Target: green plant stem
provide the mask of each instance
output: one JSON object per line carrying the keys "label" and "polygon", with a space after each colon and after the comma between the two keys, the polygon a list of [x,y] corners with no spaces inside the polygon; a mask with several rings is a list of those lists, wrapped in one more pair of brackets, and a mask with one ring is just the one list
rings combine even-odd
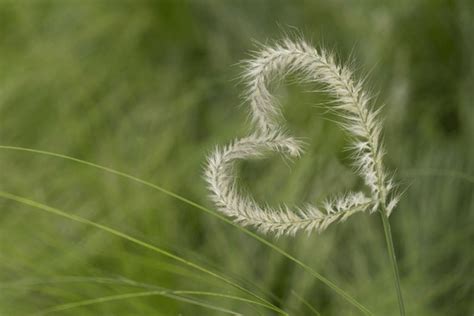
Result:
{"label": "green plant stem", "polygon": [[225,298],[266,307],[268,308],[268,305],[255,301],[236,296],[219,293],[202,291],[184,291],[180,290],[176,291],[172,290],[155,290],[153,291],[148,291],[128,293],[102,297],[90,299],[57,305],[46,309],[39,312],[33,315],[39,316],[80,307],[88,306],[97,304],[134,298],[153,296],[162,296],[197,305],[210,309],[234,315],[242,315],[227,309],[223,308],[203,302],[194,300],[182,295],[199,296],[205,296]]}
{"label": "green plant stem", "polygon": [[389,257],[391,264],[393,272],[394,281],[397,294],[398,302],[401,316],[405,316],[405,310],[401,288],[399,272],[395,253],[390,225],[385,207],[383,206],[380,211],[381,216],[384,229],[385,238]]}
{"label": "green plant stem", "polygon": [[201,266],[176,255],[172,253],[138,239],[112,228],[76,215],[70,214],[63,211],[20,196],[15,195],[8,192],[0,191],[0,197],[26,205],[69,219],[73,221],[91,226],[146,248],[158,253],[166,257],[176,260],[176,261],[216,278],[235,288],[260,300],[265,306],[278,312],[279,314],[288,315],[285,311],[275,306],[265,299],[225,277]]}
{"label": "green plant stem", "polygon": [[64,159],[111,173],[136,182],[151,188],[172,197],[207,213],[232,226],[251,237],[295,263],[307,272],[330,288],[347,301],[366,315],[373,315],[373,313],[347,293],[336,285],[307,265],[279,247],[247,229],[235,223],[231,220],[199,204],[164,188],[155,184],[126,173],[104,166],[70,156],[52,152],[23,147],[0,145],[0,149],[11,150],[33,153]]}

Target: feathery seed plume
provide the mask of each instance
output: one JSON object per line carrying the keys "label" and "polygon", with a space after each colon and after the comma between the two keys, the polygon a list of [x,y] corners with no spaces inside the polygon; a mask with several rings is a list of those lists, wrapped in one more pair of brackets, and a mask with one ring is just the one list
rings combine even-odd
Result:
{"label": "feathery seed plume", "polygon": [[[372,213],[381,207],[389,216],[398,201],[398,196],[392,194],[393,188],[392,180],[387,176],[382,163],[383,151],[380,139],[382,126],[378,117],[378,111],[371,108],[369,95],[363,91],[362,83],[354,80],[350,68],[336,64],[333,56],[324,50],[318,50],[303,41],[292,41],[287,39],[271,47],[265,47],[247,62],[243,76],[246,86],[246,98],[250,105],[250,114],[254,128],[249,136],[235,140],[226,146],[216,148],[208,159],[204,177],[208,184],[211,198],[220,211],[242,225],[250,225],[265,233],[270,233],[292,235],[301,230],[309,232],[325,230],[331,223],[344,221],[353,214],[369,209]],[[291,73],[299,74],[301,81],[322,83],[336,102],[334,110],[341,119],[340,125],[351,137],[351,146],[355,168],[370,190],[370,197],[361,192],[353,192],[327,200],[320,206],[308,205],[291,209],[284,205],[276,209],[262,206],[250,196],[239,189],[233,171],[234,161],[264,157],[267,152],[278,152],[291,157],[299,157],[303,150],[299,141],[283,131],[281,112],[267,86],[272,81],[279,80]]]}

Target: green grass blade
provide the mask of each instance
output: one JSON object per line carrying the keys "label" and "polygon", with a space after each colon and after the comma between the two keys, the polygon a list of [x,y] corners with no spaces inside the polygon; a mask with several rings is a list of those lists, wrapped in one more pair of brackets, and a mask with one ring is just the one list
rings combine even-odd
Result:
{"label": "green grass blade", "polygon": [[120,171],[84,160],[62,154],[22,147],[0,145],[0,149],[12,150],[33,153],[70,160],[71,161],[96,168],[126,178],[154,189],[194,207],[207,213],[233,226],[242,232],[257,240],[301,267],[305,271],[323,283],[347,301],[366,315],[372,315],[372,313],[364,306],[343,290],[307,265],[282,249],[272,243],[249,230],[237,224],[225,217],[197,203],[159,186],[150,182]]}
{"label": "green grass blade", "polygon": [[[116,300],[142,296],[157,295],[169,294],[178,295],[203,296],[224,298],[238,301],[264,307],[274,311],[279,312],[278,309],[263,303],[242,297],[214,292],[204,291],[178,290],[170,290],[156,285],[139,282],[124,278],[85,277],[79,277],[65,277],[50,279],[46,281],[41,281],[37,280],[33,281],[17,281],[6,284],[0,285],[0,288],[6,289],[16,287],[28,287],[49,284],[87,283],[109,284],[120,285],[150,290],[149,291],[143,292],[135,292],[130,294],[140,294],[137,296],[130,296],[126,294],[122,298],[122,295],[112,296],[118,298]],[[63,304],[46,309],[46,311],[55,309],[59,307],[72,304],[76,307],[85,306],[83,303],[78,305],[78,301],[73,303]],[[81,302],[90,302],[85,305],[91,305],[95,303],[106,302],[101,299],[92,299]]]}
{"label": "green grass blade", "polygon": [[314,314],[318,316],[321,316],[321,314],[305,299],[293,290],[290,292],[299,300]]}
{"label": "green grass blade", "polygon": [[79,216],[70,214],[56,208],[51,207],[29,199],[6,192],[0,190],[0,197],[33,207],[71,220],[80,223],[94,227],[146,248],[177,261],[216,278],[243,292],[252,296],[270,306],[278,310],[280,314],[286,315],[286,313],[280,309],[279,309],[265,299],[257,295],[251,291],[226,278],[203,267],[187,260],[172,253],[150,244],[126,234],[107,226],[100,224]]}
{"label": "green grass blade", "polygon": [[154,296],[162,296],[175,299],[184,302],[196,305],[228,314],[235,315],[242,315],[242,314],[220,307],[189,298],[180,296],[177,292],[187,292],[185,291],[147,291],[143,292],[138,292],[114,295],[85,300],[74,302],[53,306],[49,308],[43,310],[37,313],[33,314],[38,316],[53,313],[59,312],[76,308],[109,302],[122,300],[134,298]]}

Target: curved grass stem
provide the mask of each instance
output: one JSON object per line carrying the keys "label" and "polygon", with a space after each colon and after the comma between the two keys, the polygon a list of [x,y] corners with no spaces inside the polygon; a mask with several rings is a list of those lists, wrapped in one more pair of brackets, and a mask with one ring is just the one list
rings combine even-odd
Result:
{"label": "curved grass stem", "polygon": [[398,267],[396,258],[392,236],[390,224],[387,216],[387,212],[383,206],[380,212],[382,220],[387,248],[388,253],[392,268],[394,281],[397,294],[399,308],[401,316],[405,316],[405,310],[403,298],[401,289],[401,285]]}
{"label": "curved grass stem", "polygon": [[241,301],[253,303],[258,305],[267,306],[250,300],[246,300],[239,297],[228,295],[222,295],[218,293],[193,291],[167,291],[163,290],[161,291],[149,291],[128,293],[102,297],[90,299],[58,305],[48,308],[34,314],[36,316],[42,316],[48,314],[66,311],[71,309],[105,303],[110,302],[142,297],[157,296],[161,296],[196,305],[209,309],[221,312],[222,313],[234,315],[241,315],[241,314],[230,310],[186,297],[180,295],[197,295],[214,296],[235,299]]}
{"label": "curved grass stem", "polygon": [[349,294],[310,267],[287,252],[264,238],[237,224],[224,216],[182,196],[155,184],[118,170],[84,160],[62,154],[46,151],[23,147],[0,145],[0,149],[33,153],[67,160],[91,167],[123,177],[151,188],[207,213],[232,226],[256,240],[285,257],[299,266],[305,271],[330,288],[350,304],[366,315],[373,315],[373,313]]}
{"label": "curved grass stem", "polygon": [[263,303],[267,307],[283,315],[289,315],[284,311],[277,307],[264,298],[241,286],[233,281],[197,264],[192,262],[172,253],[155,246],[136,238],[110,227],[87,219],[79,216],[67,213],[59,209],[16,195],[4,191],[0,191],[0,197],[39,209],[68,219],[73,221],[91,226],[121,238],[165,256],[190,267],[213,277],[249,295],[254,297]]}

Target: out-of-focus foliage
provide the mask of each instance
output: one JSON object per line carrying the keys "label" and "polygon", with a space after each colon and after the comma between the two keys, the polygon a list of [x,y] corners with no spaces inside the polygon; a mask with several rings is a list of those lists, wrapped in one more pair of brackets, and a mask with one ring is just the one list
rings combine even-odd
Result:
{"label": "out-of-focus foliage", "polygon": [[[255,48],[255,41],[265,42],[295,32],[316,43],[334,49],[343,61],[355,59],[361,77],[370,70],[368,85],[378,92],[377,105],[384,104],[386,164],[395,170],[405,196],[391,218],[407,307],[409,315],[469,315],[473,313],[474,281],[474,198],[474,103],[474,6],[471,0],[445,1],[151,1],[1,0],[0,5],[0,144],[42,149],[71,155],[134,174],[210,207],[201,175],[205,156],[215,146],[247,133],[246,105],[241,103],[237,63]],[[0,154],[0,190],[15,193],[113,227],[224,274],[261,293],[292,315],[306,315],[310,312],[293,292],[305,298],[323,315],[356,315],[356,310],[289,261],[234,228],[190,206],[145,187],[110,174],[56,158],[1,149]],[[119,282],[127,279],[171,289],[216,291],[238,295],[242,294],[209,277],[101,231],[9,201],[0,200],[0,315],[22,315],[60,304],[130,292],[138,290]],[[321,87],[295,85],[291,81],[276,89],[292,132],[306,140],[306,154],[299,160],[289,163],[277,157],[240,165],[241,179],[260,200],[290,203],[319,202],[327,195],[362,186],[352,171],[345,147],[347,138],[317,104],[329,101],[324,93],[307,93]],[[329,228],[324,234],[281,239],[273,241],[344,289],[377,315],[397,315],[397,306],[379,218],[361,214],[346,223]],[[66,315],[220,315],[200,307],[161,297],[147,297],[97,304],[61,312]],[[269,314],[267,310],[230,300],[200,298],[247,315]],[[114,279],[115,283],[100,282],[101,278]]]}

